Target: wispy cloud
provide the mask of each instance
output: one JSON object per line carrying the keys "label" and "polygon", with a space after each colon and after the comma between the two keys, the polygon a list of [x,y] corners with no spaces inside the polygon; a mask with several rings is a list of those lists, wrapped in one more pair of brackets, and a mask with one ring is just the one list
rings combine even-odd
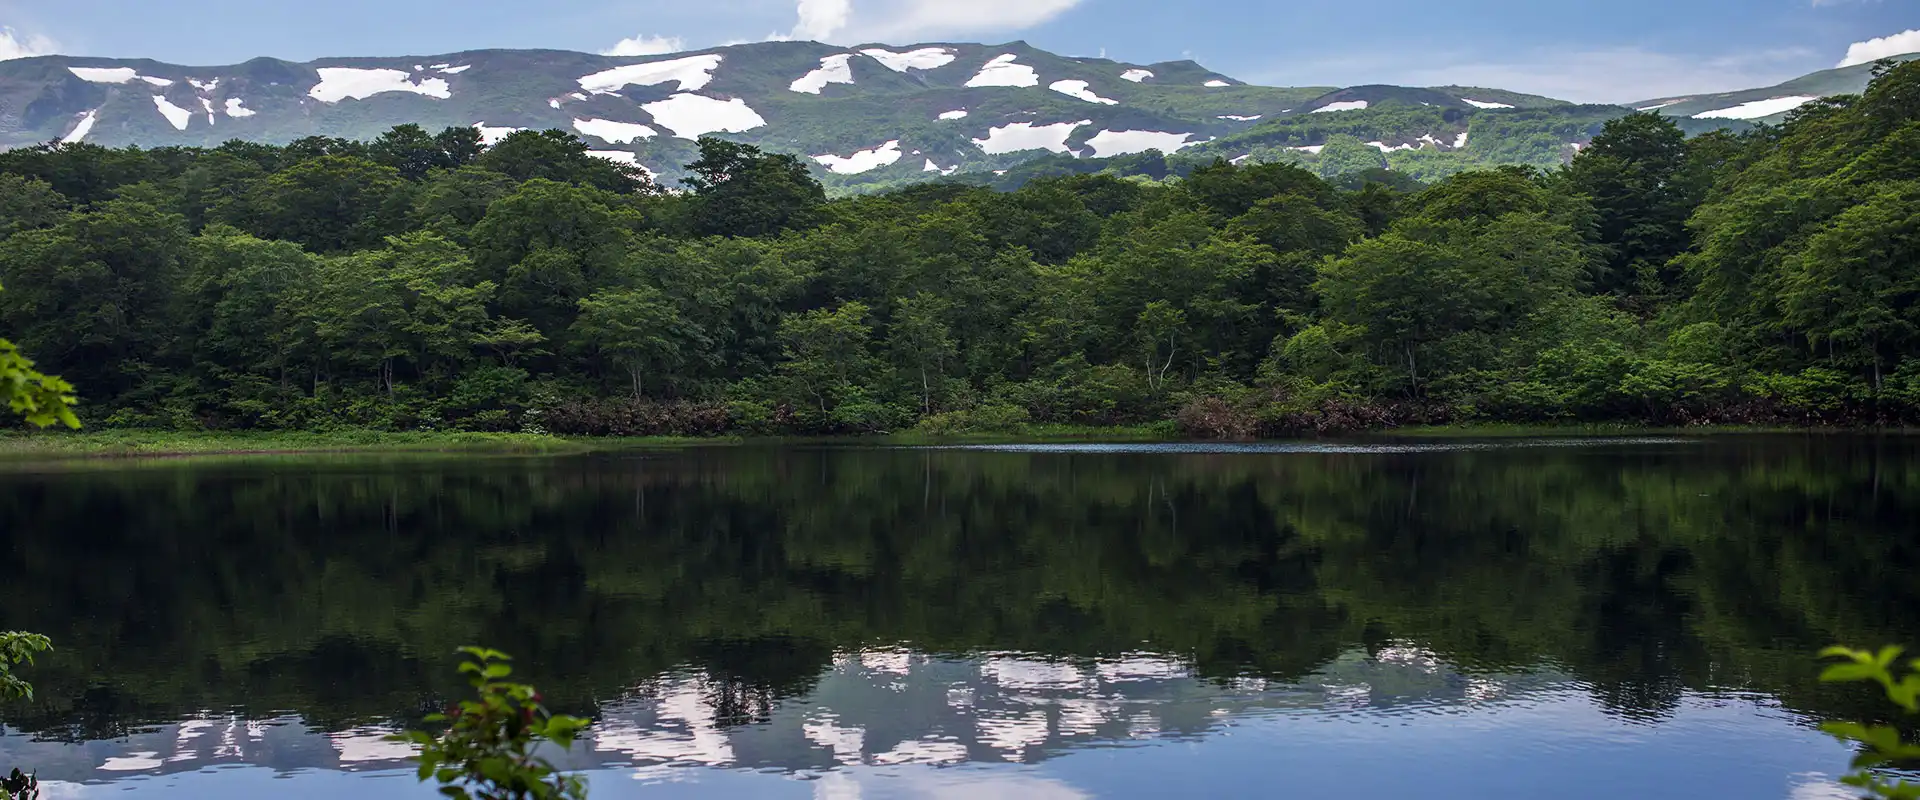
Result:
{"label": "wispy cloud", "polygon": [[1891,56],[1920,52],[1920,29],[1916,29],[1854,43],[1849,48],[1845,56],[1837,66],[1844,67],[1867,63]]}
{"label": "wispy cloud", "polygon": [[857,0],[796,0],[798,21],[789,36],[795,39],[810,39],[840,43],[877,42],[904,44],[922,40],[1015,31],[1045,23],[1080,4],[1083,0]]}
{"label": "wispy cloud", "polygon": [[1380,83],[1420,86],[1439,85],[1490,86],[1580,102],[1619,103],[1666,96],[1727,91],[1771,85],[1796,76],[1817,65],[1817,54],[1802,47],[1715,56],[1688,56],[1633,47],[1579,49],[1543,47],[1494,57],[1464,53],[1447,54],[1395,52],[1358,53],[1336,59],[1292,64],[1254,76],[1260,83],[1284,85],[1349,85]]}
{"label": "wispy cloud", "polygon": [[8,27],[0,27],[0,60],[7,60],[53,54],[58,46],[49,38],[43,35],[23,35]]}
{"label": "wispy cloud", "polygon": [[617,56],[642,56],[657,55],[678,52],[685,49],[684,41],[678,37],[637,35],[629,38],[623,39],[610,48],[602,51],[602,55]]}

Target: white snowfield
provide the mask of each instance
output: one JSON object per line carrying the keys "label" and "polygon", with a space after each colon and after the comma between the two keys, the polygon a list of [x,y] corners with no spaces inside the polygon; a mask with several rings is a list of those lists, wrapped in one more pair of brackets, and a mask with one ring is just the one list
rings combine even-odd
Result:
{"label": "white snowfield", "polygon": [[1089,81],[1080,80],[1061,80],[1050,84],[1048,88],[1053,91],[1088,102],[1106,105],[1118,105],[1119,101],[1102,97],[1091,90]]}
{"label": "white snowfield", "polygon": [[903,157],[898,140],[891,140],[877,147],[858,151],[846,157],[830,154],[818,155],[811,157],[818,163],[824,166],[831,172],[838,174],[860,174],[896,163]]}
{"label": "white snowfield", "polygon": [[61,143],[77,143],[83,141],[97,122],[98,110],[89,110],[68,134],[61,138]]}
{"label": "white snowfield", "polygon": [[651,115],[655,123],[670,130],[676,137],[692,140],[708,133],[719,132],[737,133],[766,125],[766,121],[742,99],[720,100],[690,93],[677,93],[664,100],[644,104],[640,107]]}
{"label": "white snowfield", "polygon": [[216,90],[220,82],[220,78],[215,78],[209,81],[202,81],[195,79],[189,79],[188,83],[197,89],[204,92],[212,92]]}
{"label": "white snowfield", "polygon": [[925,162],[922,172],[936,172],[943,176],[947,176],[952,174],[959,169],[959,165],[943,169],[936,164],[933,160],[929,158]]}
{"label": "white snowfield", "polygon": [[156,107],[172,126],[178,130],[186,130],[192,116],[192,112],[173,104],[163,96],[154,95],[153,100]]}
{"label": "white snowfield", "polygon": [[651,180],[657,176],[655,172],[640,162],[636,154],[628,151],[604,150],[588,150],[587,154],[591,156],[606,159],[638,168],[645,173]]}
{"label": "white snowfield", "polygon": [[138,76],[140,80],[156,87],[169,87],[175,82],[169,79],[141,75],[143,76]]}
{"label": "white snowfield", "polygon": [[1465,148],[1469,140],[1469,132],[1464,131],[1458,134],[1453,144],[1453,148],[1457,150]]}
{"label": "white snowfield", "polygon": [[1342,101],[1330,103],[1325,106],[1315,109],[1310,113],[1325,113],[1355,110],[1363,110],[1369,108],[1369,102],[1365,100],[1357,100],[1353,101]]}
{"label": "white snowfield", "polygon": [[1290,147],[1289,149],[1317,155],[1325,148],[1325,145],[1312,145],[1310,146],[1300,146]]}
{"label": "white snowfield", "polygon": [[1410,150],[1419,149],[1419,145],[1412,144],[1390,145],[1380,141],[1372,141],[1366,143],[1385,153],[1389,153],[1401,150]]}
{"label": "white snowfield", "polygon": [[129,68],[106,68],[68,67],[69,71],[77,77],[90,82],[100,83],[123,84],[131,82],[139,77],[136,70]]}
{"label": "white snowfield", "polygon": [[242,118],[254,116],[256,112],[250,109],[245,108],[243,99],[239,98],[229,98],[225,100],[225,110],[227,115],[231,118]]}
{"label": "white snowfield", "polygon": [[956,56],[950,49],[941,47],[927,47],[904,52],[895,52],[880,48],[865,49],[860,52],[874,59],[893,71],[905,73],[909,70],[930,70],[945,66],[956,60]]}
{"label": "white snowfield", "polygon": [[628,144],[640,139],[651,138],[658,135],[657,131],[649,126],[642,124],[599,119],[584,119],[574,118],[571,126],[582,135],[597,137],[610,144]]}
{"label": "white snowfield", "polygon": [[1697,119],[1755,119],[1770,116],[1792,110],[1819,98],[1812,96],[1788,96],[1748,102],[1727,108],[1708,111],[1693,115]]}
{"label": "white snowfield", "polygon": [[699,90],[711,82],[714,72],[724,60],[721,54],[705,54],[667,60],[622,66],[585,76],[578,80],[578,84],[587,92],[612,93],[630,85],[656,85],[669,82],[678,82],[678,91],[687,92]]}
{"label": "white snowfield", "polygon": [[1116,131],[1112,130],[1102,130],[1087,141],[1095,157],[1104,157],[1137,153],[1153,150],[1158,150],[1164,153],[1171,153],[1196,143],[1188,141],[1194,134],[1133,130]]}
{"label": "white snowfield", "polygon": [[1031,150],[1043,149],[1056,153],[1070,152],[1065,142],[1079,126],[1091,124],[1091,119],[1075,122],[1065,122],[1046,125],[1039,125],[1027,122],[1014,123],[989,129],[987,139],[971,139],[986,154],[1000,154]]}
{"label": "white snowfield", "polygon": [[215,115],[216,113],[212,100],[205,97],[200,97],[199,100],[205,112],[209,126],[216,123]]}
{"label": "white snowfield", "polygon": [[1661,102],[1657,104],[1636,108],[1635,110],[1644,112],[1664,108],[1684,102],[1687,99],[1675,99]]}
{"label": "white snowfield", "polygon": [[1008,87],[1033,87],[1039,85],[1039,76],[1031,66],[1017,64],[1017,54],[1005,54],[996,57],[987,62],[978,73],[966,82],[964,86],[972,88],[1003,86]]}
{"label": "white snowfield", "polygon": [[489,126],[482,122],[473,126],[480,134],[482,143],[487,146],[492,146],[497,144],[513,134],[525,130],[525,128],[500,126]]}
{"label": "white snowfield", "polygon": [[1513,105],[1490,101],[1483,101],[1467,98],[1459,98],[1461,101],[1480,109],[1510,109],[1515,107]]}
{"label": "white snowfield", "polygon": [[412,93],[439,99],[449,99],[452,95],[448,84],[444,79],[430,78],[413,83],[407,71],[388,69],[331,68],[317,68],[321,81],[308,92],[308,96],[325,103],[337,103],[345,99],[363,99],[378,94],[390,92]]}
{"label": "white snowfield", "polygon": [[851,68],[852,53],[826,56],[820,60],[820,66],[790,84],[790,91],[812,94],[821,94],[826,85],[831,83],[854,84],[855,80]]}
{"label": "white snowfield", "polygon": [[1224,88],[1233,85],[1226,81],[1218,79],[1213,79],[1204,83],[1203,86],[1207,88]]}
{"label": "white snowfield", "polygon": [[1129,81],[1139,83],[1154,77],[1154,73],[1148,70],[1135,68],[1127,70],[1120,75],[1121,79]]}
{"label": "white snowfield", "polygon": [[434,67],[440,72],[444,74],[455,75],[462,73],[470,69],[472,65],[448,66],[442,66]]}
{"label": "white snowfield", "polygon": [[965,109],[954,110],[943,112],[938,115],[938,119],[943,120],[955,120],[967,117],[969,112]]}
{"label": "white snowfield", "polygon": [[1263,118],[1264,115],[1221,115],[1216,118],[1226,120],[1245,122],[1250,121],[1256,121]]}

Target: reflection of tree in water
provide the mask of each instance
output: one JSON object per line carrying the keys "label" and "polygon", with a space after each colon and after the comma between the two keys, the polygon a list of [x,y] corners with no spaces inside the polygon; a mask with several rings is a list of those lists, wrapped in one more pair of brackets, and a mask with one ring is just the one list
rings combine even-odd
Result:
{"label": "reflection of tree in water", "polygon": [[201,709],[297,710],[331,728],[415,713],[449,692],[443,653],[482,640],[513,653],[564,710],[579,712],[665,671],[688,667],[710,677],[709,702],[723,725],[763,720],[779,699],[807,693],[839,653],[891,642],[941,654],[1013,649],[1083,659],[1147,650],[1181,657],[1202,677],[1298,680],[1354,649],[1410,640],[1470,672],[1556,663],[1593,687],[1602,704],[1627,717],[1669,714],[1682,689],[1756,688],[1813,711],[1849,711],[1847,695],[1815,684],[1809,652],[1831,641],[1895,641],[1913,628],[1920,606],[1910,577],[1920,549],[1905,522],[1920,514],[1920,473],[1910,446],[1876,442],[1736,439],[1701,445],[1386,455],[1166,456],[732,448],[627,459],[437,465],[305,463],[276,468],[175,467],[0,478],[0,543],[20,567],[0,624],[55,633],[63,645],[36,673],[43,703],[9,720],[28,729],[103,734]]}

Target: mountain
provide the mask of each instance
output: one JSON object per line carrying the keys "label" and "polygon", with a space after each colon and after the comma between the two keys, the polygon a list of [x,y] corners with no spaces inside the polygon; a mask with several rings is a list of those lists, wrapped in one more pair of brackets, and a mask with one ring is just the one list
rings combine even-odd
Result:
{"label": "mountain", "polygon": [[[720,136],[809,158],[829,187],[841,192],[880,189],[949,174],[992,183],[1045,169],[1104,170],[1113,158],[1153,160],[1177,152],[1162,172],[1213,159],[1296,161],[1330,174],[1368,166],[1395,169],[1423,179],[1496,162],[1548,165],[1565,160],[1626,107],[1586,105],[1485,87],[1267,87],[1250,85],[1190,61],[1142,64],[1055,55],[1020,42],[995,45],[948,43],[844,48],[811,42],[763,42],[654,57],[614,57],[553,50],[482,50],[432,56],[324,59],[303,64],[262,58],[231,66],[191,67],[144,60],[50,56],[0,62],[0,149],[60,140],[116,146],[213,146],[231,138],[280,143],[311,136],[369,139],[395,125],[478,126],[491,142],[516,130],[557,128],[575,132],[598,154],[644,166],[665,183],[679,179],[700,135]],[[1646,103],[1696,129],[1744,126],[1745,121],[1690,113],[1792,94],[1859,90],[1869,75],[1864,67],[1814,74],[1776,88]]]}
{"label": "mountain", "polygon": [[[1809,101],[1823,97],[1862,92],[1871,79],[1875,64],[1870,63],[1811,73],[1771,87],[1731,92],[1650,99],[1630,104],[1633,108],[1644,111],[1656,111],[1666,116],[1706,119],[1736,119],[1773,124],[1783,121],[1788,112]],[[1893,57],[1896,62],[1920,59],[1920,52]]]}

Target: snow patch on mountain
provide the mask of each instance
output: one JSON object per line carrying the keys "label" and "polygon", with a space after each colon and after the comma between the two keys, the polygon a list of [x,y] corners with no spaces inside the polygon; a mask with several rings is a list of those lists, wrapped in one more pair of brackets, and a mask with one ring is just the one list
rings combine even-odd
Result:
{"label": "snow patch on mountain", "polygon": [[1221,115],[1217,117],[1219,119],[1244,122],[1261,120],[1264,115]]}
{"label": "snow patch on mountain", "polygon": [[141,75],[138,79],[153,86],[162,88],[172,86],[174,81],[168,79]]}
{"label": "snow patch on mountain", "polygon": [[131,82],[139,77],[137,71],[131,68],[106,68],[68,67],[69,71],[77,77],[90,82],[116,84],[123,84]]}
{"label": "snow patch on mountain", "polygon": [[1048,88],[1053,91],[1088,102],[1106,105],[1118,105],[1119,101],[1101,97],[1091,90],[1089,81],[1080,80],[1061,80],[1050,84]]}
{"label": "snow patch on mountain", "polygon": [[1411,150],[1418,149],[1418,145],[1411,144],[1393,145],[1389,145],[1380,141],[1367,142],[1367,144],[1376,148],[1385,153],[1390,153],[1402,150]]}
{"label": "snow patch on mountain", "polygon": [[983,66],[979,72],[964,84],[971,88],[1002,86],[1011,87],[1031,87],[1039,85],[1039,76],[1032,67],[1016,63],[1017,54],[1005,54],[993,58]]}
{"label": "snow patch on mountain", "polygon": [[1025,122],[1014,123],[989,129],[986,139],[971,139],[984,153],[995,155],[1030,150],[1042,149],[1057,153],[1069,152],[1065,142],[1079,126],[1091,124],[1091,119],[1075,122],[1066,122],[1044,125]]}
{"label": "snow patch on mountain", "polygon": [[1731,107],[1713,110],[1693,115],[1694,119],[1755,119],[1784,113],[1819,98],[1812,96],[1788,96],[1748,102]]}
{"label": "snow patch on mountain", "polygon": [[1144,152],[1150,150],[1159,150],[1164,153],[1170,153],[1196,143],[1187,141],[1194,134],[1136,130],[1102,130],[1088,140],[1095,157],[1106,157]]}
{"label": "snow patch on mountain", "polygon": [[833,154],[816,155],[811,157],[818,163],[824,166],[831,172],[838,174],[859,174],[894,164],[902,158],[898,140],[892,140],[874,148],[857,151],[849,156],[843,157]]}
{"label": "snow patch on mountain", "polygon": [[969,112],[965,109],[954,110],[943,112],[938,115],[938,119],[943,120],[955,120],[967,117]]}
{"label": "snow patch on mountain", "polygon": [[691,92],[703,88],[711,82],[714,72],[724,60],[721,54],[705,54],[674,59],[623,66],[584,76],[577,81],[585,91],[599,93],[612,93],[630,85],[656,85],[669,82],[677,82],[679,92]]}
{"label": "snow patch on mountain", "polygon": [[1137,83],[1143,82],[1154,77],[1154,73],[1148,70],[1135,68],[1127,70],[1120,75],[1121,79]]}
{"label": "snow patch on mountain", "polygon": [[1311,145],[1309,146],[1300,146],[1290,147],[1289,149],[1317,155],[1325,148],[1325,145]]}
{"label": "snow patch on mountain", "polygon": [[646,173],[650,180],[656,177],[656,173],[639,161],[637,154],[627,151],[605,150],[588,150],[586,155],[605,159],[635,167]]}
{"label": "snow patch on mountain", "polygon": [[851,60],[854,54],[838,54],[820,58],[820,67],[808,73],[790,84],[790,90],[795,92],[819,95],[828,83],[854,84],[855,80],[851,68]]}
{"label": "snow patch on mountain", "polygon": [[175,105],[160,95],[154,95],[153,100],[157,109],[175,129],[185,131],[193,114],[188,110]]}
{"label": "snow patch on mountain", "polygon": [[60,139],[61,143],[77,143],[82,141],[92,130],[98,119],[98,110],[90,110],[85,114],[71,131]]}
{"label": "snow patch on mountain", "polygon": [[690,93],[676,93],[664,100],[644,104],[640,107],[651,115],[656,123],[670,130],[677,137],[692,140],[708,133],[721,132],[737,133],[766,125],[766,121],[742,99],[720,100]]}
{"label": "snow patch on mountain", "polygon": [[1644,112],[1651,111],[1685,102],[1688,98],[1677,99],[1665,101],[1657,104],[1637,108],[1634,110]]}
{"label": "snow patch on mountain", "polygon": [[574,118],[571,126],[582,135],[597,137],[611,144],[628,144],[640,139],[651,138],[658,135],[656,130],[649,126],[642,124],[599,119],[584,119]]}
{"label": "snow patch on mountain", "polygon": [[472,65],[449,66],[441,65],[433,68],[444,74],[455,75],[459,74],[471,69]]}
{"label": "snow patch on mountain", "polygon": [[956,60],[956,56],[950,49],[942,47],[928,47],[904,52],[894,52],[879,48],[864,49],[861,53],[875,59],[892,71],[905,73],[909,70],[930,70],[945,66]]}
{"label": "snow patch on mountain", "polygon": [[1325,106],[1315,109],[1310,113],[1324,113],[1355,110],[1363,110],[1369,108],[1369,102],[1365,100],[1356,100],[1352,101],[1341,101],[1330,103]]}
{"label": "snow patch on mountain", "polygon": [[1469,138],[1469,132],[1464,131],[1458,134],[1453,144],[1453,149],[1464,149],[1467,145]]}
{"label": "snow patch on mountain", "polygon": [[242,118],[254,116],[256,112],[250,109],[245,108],[243,99],[239,98],[228,98],[225,102],[225,110],[227,115],[231,118]]}
{"label": "snow patch on mountain", "polygon": [[1515,107],[1513,105],[1489,101],[1483,101],[1466,98],[1458,98],[1463,102],[1480,109],[1510,109]]}
{"label": "snow patch on mountain", "polygon": [[209,125],[215,124],[215,109],[212,100],[208,98],[202,97],[199,100],[206,114]]}
{"label": "snow patch on mountain", "polygon": [[930,158],[925,161],[923,172],[935,172],[943,176],[948,176],[960,169],[958,164],[952,167],[946,168],[940,167]]}
{"label": "snow patch on mountain", "polygon": [[452,95],[448,84],[444,79],[430,78],[413,83],[408,72],[391,69],[330,68],[317,68],[321,81],[309,90],[309,96],[324,103],[337,103],[345,99],[363,99],[378,94],[392,92],[412,93],[439,99],[449,99]]}
{"label": "snow patch on mountain", "polygon": [[198,90],[204,92],[212,92],[216,90],[220,82],[220,78],[216,78],[205,82],[195,79],[188,79],[188,83]]}
{"label": "snow patch on mountain", "polygon": [[1204,83],[1203,86],[1207,88],[1222,88],[1229,87],[1233,85],[1226,81],[1217,79],[1213,79]]}
{"label": "snow patch on mountain", "polygon": [[490,147],[497,144],[513,134],[526,130],[525,128],[500,126],[489,126],[483,122],[472,125],[480,134],[482,143]]}

